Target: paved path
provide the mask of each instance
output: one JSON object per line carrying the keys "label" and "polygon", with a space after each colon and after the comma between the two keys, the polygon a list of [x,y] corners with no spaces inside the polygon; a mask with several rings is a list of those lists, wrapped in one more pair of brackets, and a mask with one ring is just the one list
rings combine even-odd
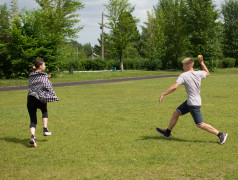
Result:
{"label": "paved path", "polygon": [[[94,84],[104,83],[117,82],[127,81],[140,80],[148,79],[163,78],[172,77],[176,77],[179,75],[159,75],[161,76],[157,76],[141,77],[128,78],[116,79],[101,80],[83,81],[75,82],[57,83],[53,84],[53,87],[73,86],[79,85]],[[28,86],[12,86],[10,87],[6,87],[0,88],[0,91],[7,91],[20,90],[24,90],[28,89]]]}

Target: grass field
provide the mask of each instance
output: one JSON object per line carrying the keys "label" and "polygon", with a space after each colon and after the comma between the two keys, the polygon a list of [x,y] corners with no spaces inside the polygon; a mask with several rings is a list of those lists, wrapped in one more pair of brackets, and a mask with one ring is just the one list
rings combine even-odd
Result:
{"label": "grass field", "polygon": [[238,124],[238,69],[220,70],[202,82],[201,94],[203,101],[202,112],[206,123],[210,124],[219,130],[230,133],[225,145],[218,145],[219,139],[215,136],[199,129],[195,125],[190,115],[186,115],[180,118],[172,133],[172,137],[168,139],[163,138],[155,131],[156,127],[166,128],[172,113],[176,107],[186,99],[184,87],[180,87],[175,92],[164,98],[163,103],[159,106],[158,99],[160,94],[175,82],[176,78],[168,78],[89,85],[54,88],[61,101],[48,104],[49,116],[48,126],[53,135],[49,137],[43,137],[41,115],[38,111],[39,122],[36,131],[38,148],[29,148],[29,118],[26,107],[26,100],[27,90],[0,92],[0,179],[134,179],[238,179],[238,152],[237,130]]}

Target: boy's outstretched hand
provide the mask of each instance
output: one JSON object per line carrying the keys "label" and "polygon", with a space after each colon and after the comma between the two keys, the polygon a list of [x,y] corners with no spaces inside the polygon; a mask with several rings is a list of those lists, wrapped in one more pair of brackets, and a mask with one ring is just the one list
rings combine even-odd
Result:
{"label": "boy's outstretched hand", "polygon": [[164,94],[162,94],[159,99],[159,104],[163,103],[162,102],[163,97],[164,99]]}

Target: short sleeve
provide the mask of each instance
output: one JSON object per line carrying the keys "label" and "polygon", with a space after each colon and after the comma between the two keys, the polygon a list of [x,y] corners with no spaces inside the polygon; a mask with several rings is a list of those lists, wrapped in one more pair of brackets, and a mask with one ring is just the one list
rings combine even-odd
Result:
{"label": "short sleeve", "polygon": [[200,72],[199,70],[199,74],[201,78],[202,79],[206,78],[207,74],[206,71],[201,70]]}
{"label": "short sleeve", "polygon": [[182,75],[180,75],[177,80],[176,83],[180,84],[180,85],[184,84],[184,79]]}

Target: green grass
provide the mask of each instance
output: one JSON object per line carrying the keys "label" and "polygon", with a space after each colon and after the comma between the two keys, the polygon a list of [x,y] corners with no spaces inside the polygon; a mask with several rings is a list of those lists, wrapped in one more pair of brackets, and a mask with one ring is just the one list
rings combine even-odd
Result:
{"label": "green grass", "polygon": [[54,88],[61,101],[48,104],[49,116],[48,128],[52,131],[52,136],[46,138],[42,134],[42,125],[40,112],[38,112],[39,121],[36,132],[36,136],[38,144],[38,148],[28,148],[29,137],[29,119],[26,107],[26,100],[27,90],[0,92],[0,179],[112,179],[222,179],[238,179],[238,161],[237,122],[238,112],[238,85],[237,81],[238,77],[237,71],[228,73],[227,70],[213,74],[202,82],[201,94],[203,101],[202,112],[206,123],[210,124],[219,130],[230,133],[225,145],[218,145],[219,139],[215,136],[199,129],[195,125],[190,115],[186,115],[180,118],[172,133],[173,135],[170,139],[166,139],[157,134],[155,130],[156,127],[166,128],[173,111],[181,103],[186,99],[184,87],[180,87],[173,93],[165,97],[162,104],[158,104],[159,95],[175,82],[176,78],[155,79],[135,81]]}
{"label": "green grass", "polygon": [[[63,72],[61,73],[56,77],[51,78],[51,82],[54,83],[70,82],[85,81],[94,80],[111,79],[115,79],[133,77],[139,77],[154,76],[159,75],[178,74],[182,72],[176,71],[139,71],[125,70],[124,72],[118,71],[112,71],[92,72],[75,72],[71,74],[67,72]],[[16,79],[9,79],[11,80],[4,79],[0,80],[0,87],[19,86],[24,86],[28,85],[28,79],[20,79],[22,80]]]}

